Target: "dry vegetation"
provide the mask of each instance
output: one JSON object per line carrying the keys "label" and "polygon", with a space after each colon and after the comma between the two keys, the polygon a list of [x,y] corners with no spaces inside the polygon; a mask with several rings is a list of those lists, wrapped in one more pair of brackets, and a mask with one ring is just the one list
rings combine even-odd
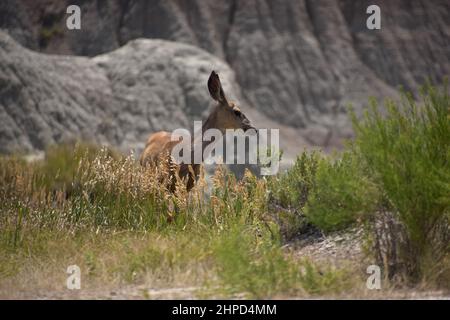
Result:
{"label": "dry vegetation", "polygon": [[[191,297],[249,297],[262,298],[285,297],[380,297],[380,293],[365,290],[365,265],[359,260],[350,260],[338,266],[299,256],[287,243],[295,243],[297,237],[312,228],[326,234],[351,228],[363,230],[367,258],[383,267],[383,293],[412,288],[448,290],[450,282],[449,243],[450,164],[450,122],[448,93],[429,88],[424,97],[424,104],[419,108],[408,98],[399,107],[391,102],[386,118],[378,114],[376,106],[361,120],[354,120],[357,137],[343,154],[331,157],[316,153],[303,153],[290,171],[268,179],[257,178],[248,172],[240,182],[220,166],[208,187],[203,174],[191,193],[183,192],[182,181],[178,181],[180,193],[172,194],[165,190],[165,166],[145,169],[139,166],[132,155],[127,157],[110,150],[84,144],[55,146],[47,150],[45,159],[29,163],[18,156],[3,156],[0,161],[0,297],[71,297],[66,287],[66,267],[75,264],[82,269],[82,289],[84,293],[130,287],[159,288],[195,288]],[[148,298],[147,290],[137,298]]]}
{"label": "dry vegetation", "polygon": [[67,265],[77,264],[82,270],[84,290],[142,284],[152,288],[183,287],[203,287],[199,294],[226,296],[240,293],[259,298],[282,294],[300,294],[333,292],[342,290],[347,273],[326,268],[318,269],[307,260],[297,261],[281,249],[279,231],[268,211],[266,182],[247,173],[243,181],[238,181],[221,167],[214,173],[212,190],[208,190],[203,176],[191,192],[168,193],[162,186],[167,175],[163,166],[156,169],[145,169],[139,166],[132,156],[123,157],[105,149],[99,151],[92,146],[79,145],[75,146],[62,146],[50,148],[44,161],[27,163],[17,158],[6,157],[1,160],[1,241],[0,286],[3,297],[56,290],[64,291]]}

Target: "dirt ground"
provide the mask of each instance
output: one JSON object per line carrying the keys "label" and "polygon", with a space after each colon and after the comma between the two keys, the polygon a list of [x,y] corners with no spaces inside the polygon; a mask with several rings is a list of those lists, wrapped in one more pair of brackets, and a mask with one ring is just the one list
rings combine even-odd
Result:
{"label": "dirt ground", "polygon": [[[215,299],[228,298],[215,293],[215,288],[190,287],[156,288],[149,287],[145,285],[133,285],[114,288],[103,288],[91,290],[76,290],[38,291],[34,290],[23,292],[0,292],[0,297],[6,299],[40,299],[44,300],[63,299],[84,299],[133,300],[150,299],[154,300],[163,299]],[[348,232],[336,233],[326,236],[315,233],[307,235],[283,246],[287,253],[299,258],[307,257],[314,261],[337,266],[358,262],[362,266],[371,264],[371,262],[364,258],[362,247],[362,230],[352,230]],[[367,290],[345,293],[338,296],[277,296],[273,299],[437,299],[450,300],[450,292],[434,291],[384,289],[379,290]],[[246,296],[237,294],[231,299],[242,299]]]}

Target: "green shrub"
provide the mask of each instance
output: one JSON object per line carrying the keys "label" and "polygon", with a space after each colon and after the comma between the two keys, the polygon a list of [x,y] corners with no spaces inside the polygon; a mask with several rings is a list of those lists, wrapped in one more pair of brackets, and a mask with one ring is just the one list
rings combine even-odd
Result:
{"label": "green shrub", "polygon": [[[355,152],[359,153],[366,165],[367,171],[373,181],[383,190],[385,201],[384,211],[389,211],[392,215],[392,219],[400,223],[401,227],[388,229],[384,238],[391,239],[390,247],[398,248],[388,257],[379,257],[386,261],[396,258],[397,262],[386,267],[389,274],[400,273],[407,276],[410,280],[417,281],[437,275],[444,266],[440,264],[448,256],[449,242],[450,184],[450,102],[447,84],[440,90],[427,85],[422,91],[422,102],[419,106],[409,94],[404,93],[400,102],[387,101],[385,111],[381,111],[375,100],[371,100],[371,105],[360,120],[352,113],[355,134]],[[377,216],[372,222],[372,230],[376,230]]]}
{"label": "green shrub", "polygon": [[363,169],[359,163],[359,159],[350,152],[345,152],[341,159],[335,160],[315,151],[311,153],[304,152],[297,158],[293,167],[285,173],[269,180],[269,186],[273,200],[284,208],[292,208],[306,214],[306,220],[299,221],[294,219],[294,223],[302,227],[308,222],[326,232],[344,229],[354,224],[361,215],[371,210],[377,200],[377,190],[373,183],[364,176]]}
{"label": "green shrub", "polygon": [[305,213],[309,221],[314,225],[327,232],[344,229],[353,225],[364,214],[373,210],[375,204],[378,198],[376,188],[372,182],[364,176],[357,158],[349,152],[345,152],[342,156],[342,158],[335,161],[323,159],[318,166],[314,187],[310,192],[305,209]]}
{"label": "green shrub", "polygon": [[323,156],[318,151],[308,152],[304,151],[301,155],[298,156],[292,168],[280,175],[269,179],[269,187],[273,200],[285,208],[303,209],[308,197],[309,191],[313,188],[317,169],[319,163]]}
{"label": "green shrub", "polygon": [[269,197],[269,204],[272,214],[280,228],[281,233],[284,240],[289,241],[296,237],[300,234],[311,230],[311,225],[307,220],[303,211],[310,192],[314,185],[317,168],[324,155],[317,151],[310,152],[304,151],[297,157],[293,166],[288,170],[278,175],[267,178],[267,185]]}

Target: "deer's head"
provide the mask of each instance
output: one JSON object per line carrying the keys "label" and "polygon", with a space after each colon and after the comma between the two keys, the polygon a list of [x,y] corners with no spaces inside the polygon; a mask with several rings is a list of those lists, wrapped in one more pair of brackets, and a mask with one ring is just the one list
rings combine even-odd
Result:
{"label": "deer's head", "polygon": [[218,102],[211,114],[208,120],[212,122],[210,126],[218,129],[223,132],[227,129],[242,129],[244,132],[250,129],[256,130],[251,124],[247,117],[242,112],[237,105],[227,100],[218,75],[215,71],[212,71],[208,81],[208,89],[211,96],[214,100]]}

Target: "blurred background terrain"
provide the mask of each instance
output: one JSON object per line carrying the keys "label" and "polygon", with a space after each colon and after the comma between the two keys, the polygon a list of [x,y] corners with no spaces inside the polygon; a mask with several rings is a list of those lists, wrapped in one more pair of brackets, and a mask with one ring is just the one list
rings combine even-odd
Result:
{"label": "blurred background terrain", "polygon": [[[258,128],[281,128],[281,146],[287,159],[292,158],[306,146],[318,146],[328,150],[341,147],[343,139],[353,136],[350,122],[345,113],[346,107],[351,102],[358,112],[367,103],[367,96],[396,97],[396,89],[401,86],[416,93],[426,77],[439,84],[450,72],[450,2],[445,0],[383,1],[319,0],[280,1],[156,1],[117,0],[111,1],[2,0],[0,6],[0,152],[43,150],[47,145],[73,139],[92,140],[113,145],[122,150],[133,148],[140,151],[150,131],[192,126],[192,121],[204,117],[211,103],[205,84],[211,69],[217,69],[225,83],[225,90],[232,99],[239,101],[242,108]],[[81,7],[81,30],[68,30],[66,26],[66,7],[74,3]],[[368,30],[366,26],[366,9],[371,3],[381,7],[381,30]]]}

